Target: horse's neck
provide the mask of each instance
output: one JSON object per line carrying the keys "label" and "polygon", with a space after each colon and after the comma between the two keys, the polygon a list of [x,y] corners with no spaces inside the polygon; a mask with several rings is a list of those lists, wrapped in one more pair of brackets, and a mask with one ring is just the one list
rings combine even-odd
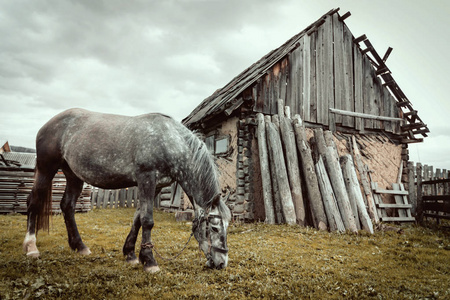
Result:
{"label": "horse's neck", "polygon": [[196,209],[200,208],[206,211],[208,210],[210,206],[208,202],[212,200],[214,196],[221,192],[216,187],[212,186],[206,186],[208,183],[203,180],[205,178],[197,174],[187,171],[183,171],[181,176],[176,179]]}

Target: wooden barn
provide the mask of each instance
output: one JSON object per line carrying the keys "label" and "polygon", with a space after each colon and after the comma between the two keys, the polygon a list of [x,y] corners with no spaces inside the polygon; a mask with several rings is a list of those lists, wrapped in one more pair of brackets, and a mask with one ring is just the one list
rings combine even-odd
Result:
{"label": "wooden barn", "polygon": [[[231,191],[231,196],[228,201],[235,218],[243,220],[267,220],[267,201],[265,193],[271,193],[275,214],[280,210],[280,187],[275,178],[277,166],[270,161],[267,169],[262,163],[265,159],[262,151],[267,145],[269,160],[281,155],[288,177],[277,178],[282,186],[287,181],[297,214],[296,196],[302,198],[306,219],[296,223],[315,224],[315,219],[308,215],[315,205],[309,198],[307,175],[301,165],[304,161],[298,148],[293,155],[297,157],[297,171],[288,170],[294,164],[289,157],[289,150],[283,138],[283,150],[274,151],[275,143],[258,140],[258,120],[274,124],[278,131],[278,135],[282,137],[282,119],[289,119],[291,126],[287,131],[294,132],[295,126],[300,126],[308,148],[313,152],[314,165],[322,155],[314,155],[318,133],[332,133],[333,146],[340,156],[351,154],[351,159],[360,161],[357,174],[366,207],[370,206],[365,197],[374,199],[372,210],[378,210],[378,215],[371,220],[412,220],[404,190],[396,193],[391,190],[401,190],[407,178],[408,144],[422,141],[429,131],[408,99],[397,84],[386,64],[391,48],[382,56],[374,48],[366,36],[354,37],[344,21],[350,14],[339,15],[339,9],[334,9],[324,15],[304,30],[290,39],[281,46],[267,54],[199,104],[183,121],[186,126],[203,134],[207,145],[216,158],[221,175],[221,185],[224,191]],[[295,192],[295,180],[302,182]],[[315,185],[320,178],[315,174]],[[335,199],[340,200],[335,190]]]}

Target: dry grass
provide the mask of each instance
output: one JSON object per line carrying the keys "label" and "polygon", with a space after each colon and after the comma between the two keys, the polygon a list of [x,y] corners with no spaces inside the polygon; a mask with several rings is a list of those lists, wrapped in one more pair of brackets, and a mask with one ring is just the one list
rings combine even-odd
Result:
{"label": "dry grass", "polygon": [[[259,298],[293,298],[300,299],[364,298],[391,299],[450,298],[450,238],[448,230],[441,228],[430,229],[414,226],[404,227],[402,235],[392,231],[378,232],[373,236],[363,233],[358,235],[321,232],[308,228],[301,228],[294,226],[254,224],[231,224],[228,238],[230,251],[228,268],[220,271],[204,268],[205,258],[199,259],[198,244],[192,240],[184,253],[176,261],[168,262],[158,259],[162,272],[153,275],[144,273],[141,266],[132,266],[125,263],[121,251],[134,211],[129,209],[97,210],[76,216],[80,231],[85,242],[94,253],[88,257],[81,257],[69,249],[62,216],[55,216],[50,234],[40,233],[37,243],[42,255],[40,259],[28,259],[21,251],[21,244],[25,233],[26,217],[21,215],[0,215],[0,299],[17,298],[129,299],[146,298],[205,298],[228,299]],[[190,234],[190,224],[175,222],[173,215],[156,211],[153,240],[162,254],[171,255],[180,250]]]}

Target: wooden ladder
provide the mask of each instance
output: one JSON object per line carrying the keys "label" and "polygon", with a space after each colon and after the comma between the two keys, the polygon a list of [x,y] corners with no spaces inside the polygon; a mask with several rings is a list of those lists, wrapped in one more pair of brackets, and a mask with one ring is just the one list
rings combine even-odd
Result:
{"label": "wooden ladder", "polygon": [[[380,221],[391,222],[416,222],[415,218],[412,216],[411,211],[412,205],[408,203],[408,198],[407,200],[408,192],[404,188],[403,184],[395,183],[392,184],[393,188],[392,190],[379,189],[376,182],[371,182],[373,194],[378,216],[380,219]],[[389,204],[383,203],[381,198],[381,194],[389,194],[394,195],[395,203],[393,204]],[[398,213],[398,216],[392,217],[388,217],[385,209],[396,209]]]}

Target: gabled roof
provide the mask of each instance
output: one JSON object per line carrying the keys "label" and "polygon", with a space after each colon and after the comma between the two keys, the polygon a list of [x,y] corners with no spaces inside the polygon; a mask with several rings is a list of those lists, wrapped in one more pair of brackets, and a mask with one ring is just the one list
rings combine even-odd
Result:
{"label": "gabled roof", "polygon": [[326,16],[336,13],[339,9],[339,8],[330,11],[304,30],[287,41],[280,47],[270,52],[233,79],[226,85],[222,88],[218,90],[210,96],[202,101],[202,103],[198,106],[183,120],[183,124],[188,126],[199,121],[204,118],[210,115],[219,113],[223,111],[227,108],[227,104],[234,99],[247,88],[257,81],[260,78],[274,65],[298,46],[297,43],[307,32],[312,31],[323,23]]}
{"label": "gabled roof", "polygon": [[[222,88],[215,91],[212,95],[205,99],[183,120],[183,124],[189,127],[194,127],[198,126],[200,122],[224,112],[226,116],[229,115],[242,104],[244,99],[238,99],[241,93],[254,84],[261,78],[277,63],[287,56],[288,54],[299,46],[299,40],[307,34],[310,34],[316,30],[324,23],[327,16],[332,15],[338,12],[339,8],[330,11],[324,15],[305,29],[287,41],[277,49],[273,50],[234,78]],[[420,141],[413,135],[418,134],[425,136],[429,131],[427,127],[417,115],[417,111],[413,110],[411,103],[397,85],[385,63],[385,62],[391,50],[391,47],[383,58],[380,57],[364,34],[363,36],[354,39],[354,43],[363,43],[367,48],[361,51],[364,53],[371,54],[370,60],[378,75],[384,81],[384,85],[388,87],[397,101],[397,106],[406,110],[403,116],[408,123],[403,126],[402,130],[407,133],[409,138],[415,141]],[[347,13],[339,19],[342,20],[351,14]]]}

